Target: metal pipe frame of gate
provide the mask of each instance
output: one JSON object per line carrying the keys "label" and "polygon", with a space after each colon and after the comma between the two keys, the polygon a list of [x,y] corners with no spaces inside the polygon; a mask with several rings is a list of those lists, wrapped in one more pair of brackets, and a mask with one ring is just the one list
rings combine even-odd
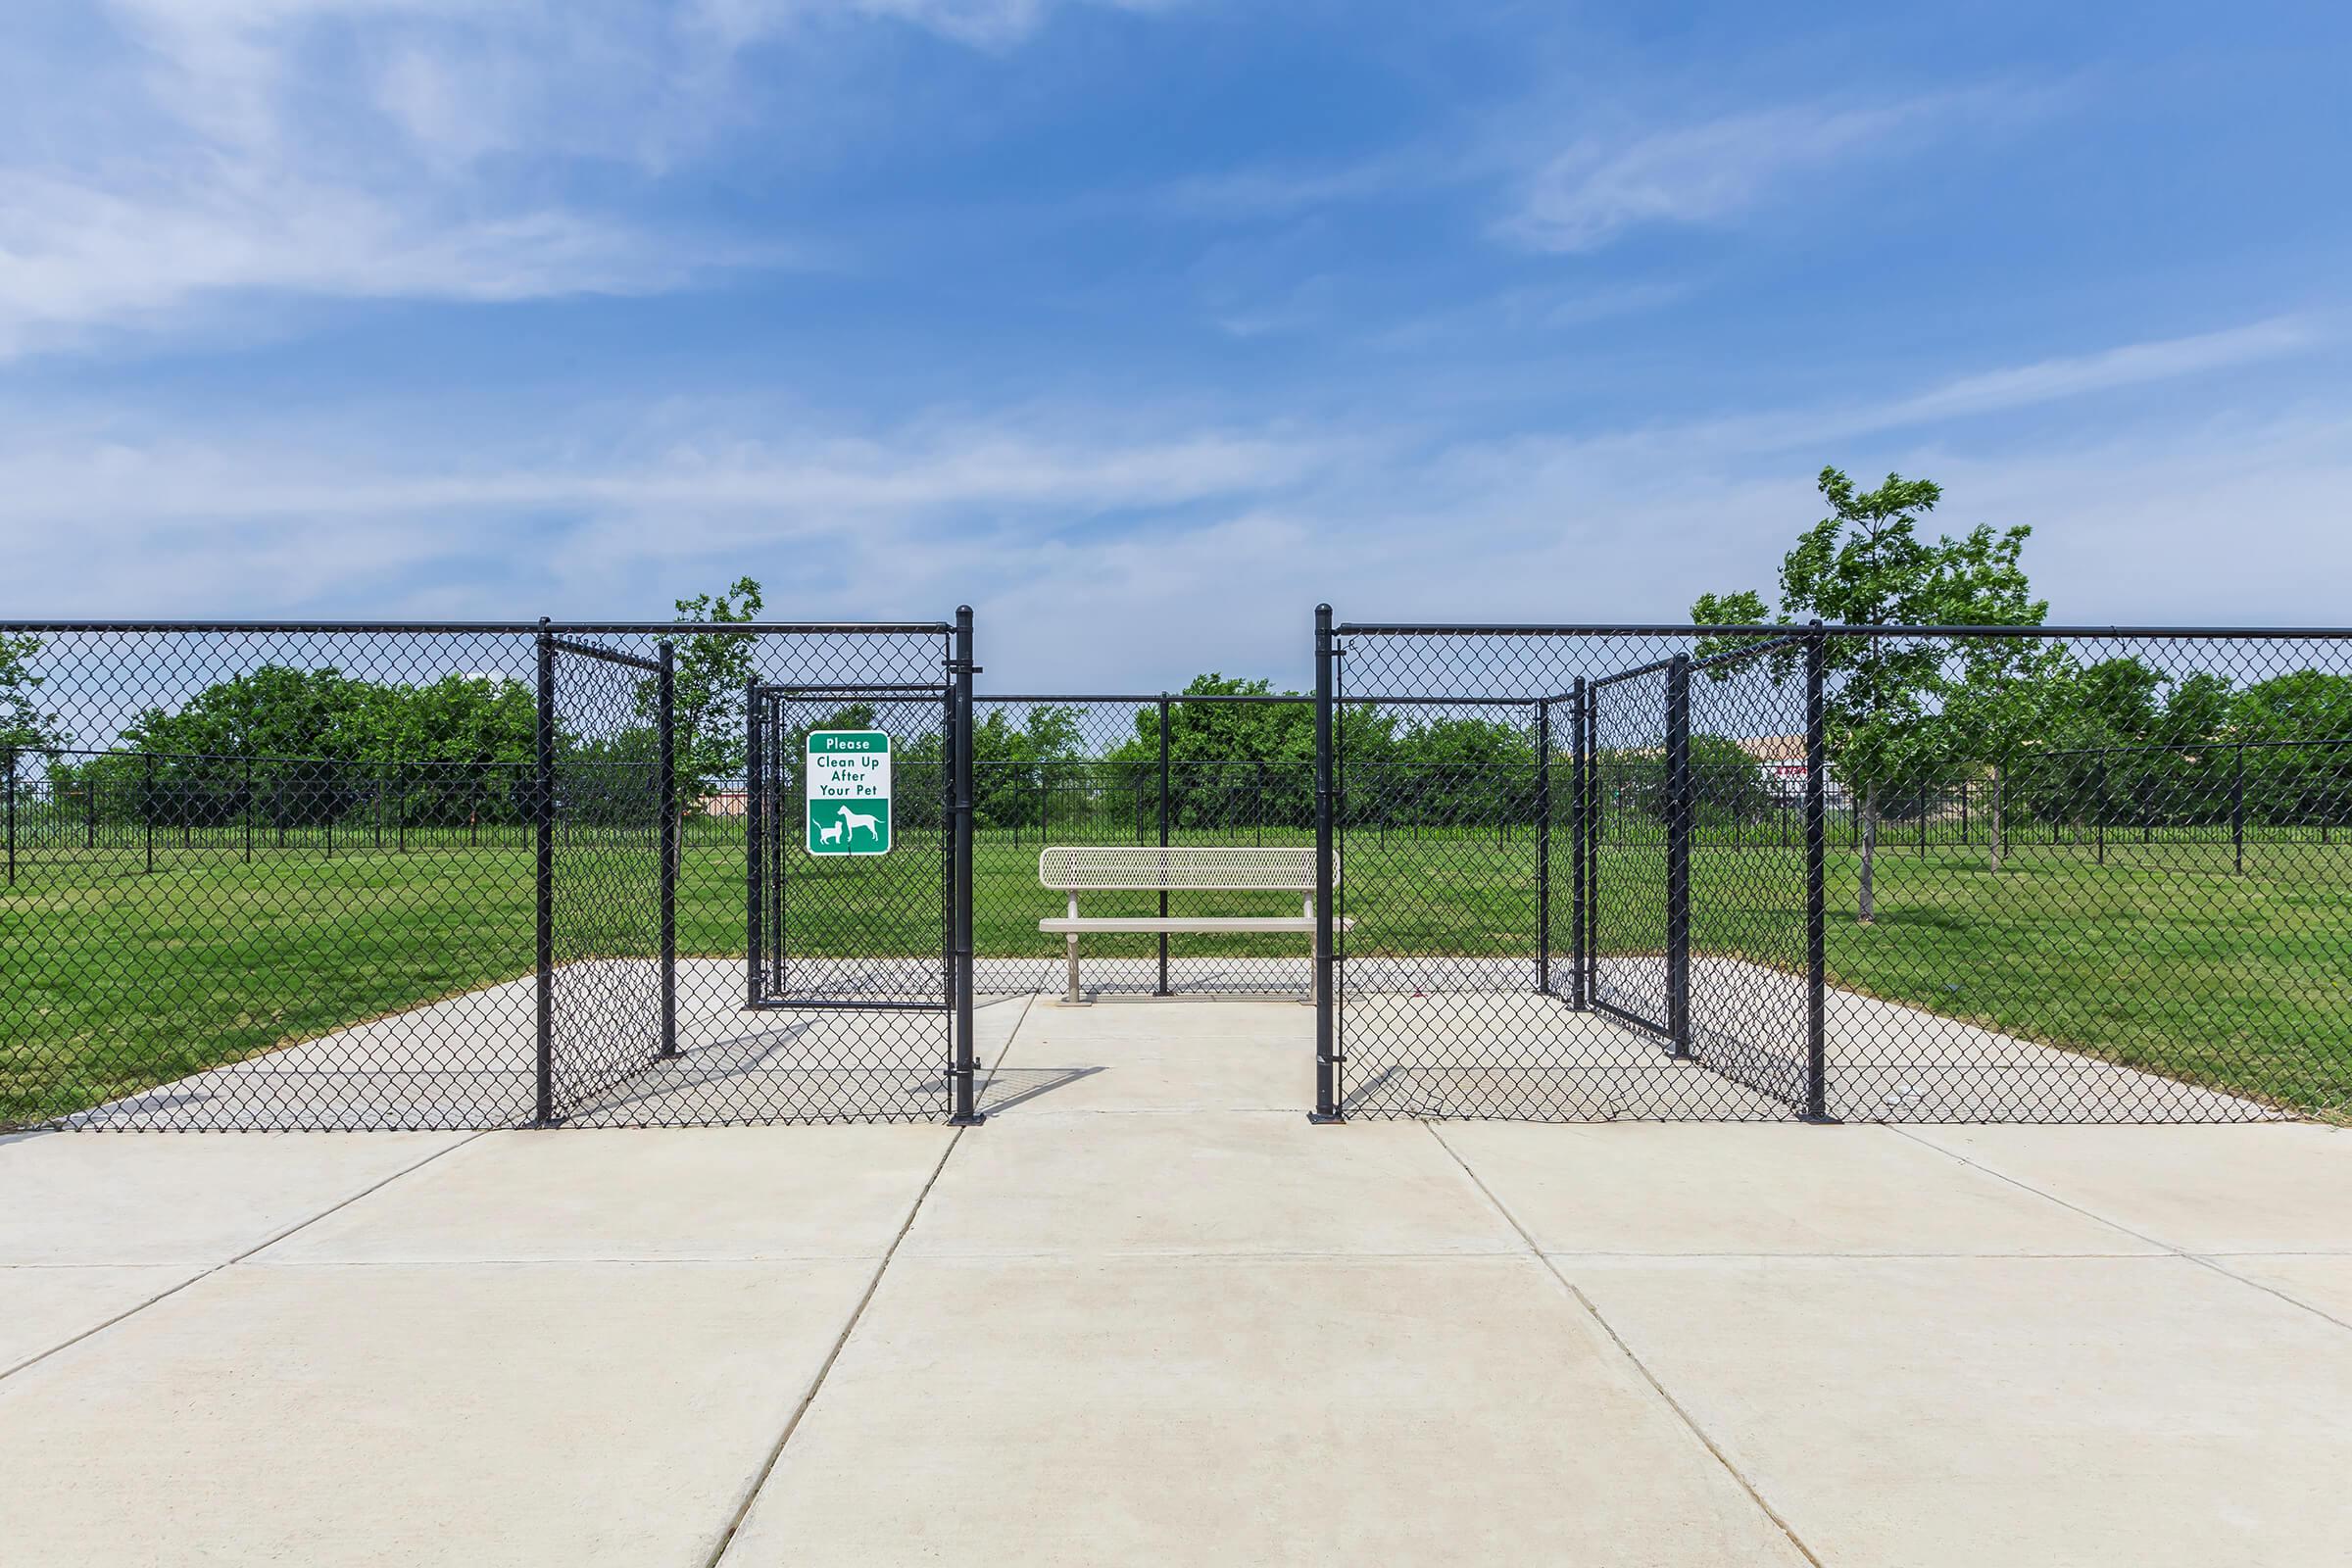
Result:
{"label": "metal pipe frame of gate", "polygon": [[548,617],[541,617],[535,640],[536,671],[535,760],[530,812],[534,830],[535,1016],[533,1127],[555,1126],[554,1087],[555,854],[557,831],[556,752],[557,748],[556,655],[560,649],[647,670],[655,675],[658,735],[654,787],[656,809],[658,964],[660,972],[659,1058],[677,1057],[676,892],[680,845],[680,804],[676,796],[674,642],[662,640],[653,661],[558,638]]}
{"label": "metal pipe frame of gate", "polygon": [[[1664,771],[1667,794],[1666,1022],[1671,1052],[1679,1059],[1690,1058],[1691,1039],[1691,914],[1690,847],[1697,814],[1696,781],[1690,758],[1690,683],[1693,660],[1679,654],[1662,664],[1667,677]],[[1802,632],[1806,709],[1805,872],[1806,889],[1806,1121],[1827,1121],[1826,975],[1826,693],[1827,632],[1817,619]],[[1587,902],[1594,896],[1601,806],[1597,770],[1597,705],[1592,702],[1590,682],[1578,679],[1580,763],[1585,776],[1575,804],[1580,841],[1577,874],[1578,1008],[1592,1004],[1598,958],[1598,917]]]}
{"label": "metal pipe frame of gate", "polygon": [[975,1107],[973,859],[973,695],[975,674],[973,611],[967,604],[956,611],[951,665],[954,718],[952,742],[954,786],[951,906],[954,1002],[951,1125],[972,1127],[985,1119]]}
{"label": "metal pipe frame of gate", "polygon": [[[1333,876],[1337,807],[1334,773],[1337,667],[1344,651],[1336,640],[1332,609],[1326,603],[1315,611],[1317,921],[1315,935],[1316,1103],[1311,1122],[1340,1123],[1340,963],[1335,949]],[[1806,994],[1806,1122],[1830,1122],[1826,1043],[1827,629],[1816,619],[1802,630],[1807,771],[1804,802]],[[1691,1051],[1691,847],[1697,803],[1690,747],[1691,656],[1679,654],[1637,674],[1662,668],[1667,677],[1664,771],[1667,793],[1667,1034],[1674,1056],[1688,1059]],[[1579,675],[1570,694],[1572,734],[1568,792],[1572,853],[1570,1010],[1596,1007],[1599,930],[1597,866],[1602,814],[1595,682]],[[1550,762],[1552,699],[1535,699],[1537,757],[1537,990],[1556,997],[1550,966]]]}
{"label": "metal pipe frame of gate", "polygon": [[1342,1121],[1339,1094],[1340,1055],[1337,1035],[1337,988],[1340,978],[1334,953],[1334,851],[1333,722],[1337,649],[1333,639],[1333,607],[1322,603],[1315,611],[1315,787],[1316,877],[1314,954],[1316,1070],[1316,1104],[1309,1120],[1320,1124]]}

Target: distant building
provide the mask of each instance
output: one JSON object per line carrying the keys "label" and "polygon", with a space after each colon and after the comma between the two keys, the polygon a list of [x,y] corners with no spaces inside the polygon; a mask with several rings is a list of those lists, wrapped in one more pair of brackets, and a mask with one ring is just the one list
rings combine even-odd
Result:
{"label": "distant building", "polygon": [[[1801,802],[1807,789],[1808,772],[1806,737],[1802,734],[1738,738],[1733,742],[1755,760],[1766,790],[1778,801]],[[1830,769],[1824,785],[1827,804],[1834,808],[1846,805],[1846,797],[1837,780],[1835,769]]]}

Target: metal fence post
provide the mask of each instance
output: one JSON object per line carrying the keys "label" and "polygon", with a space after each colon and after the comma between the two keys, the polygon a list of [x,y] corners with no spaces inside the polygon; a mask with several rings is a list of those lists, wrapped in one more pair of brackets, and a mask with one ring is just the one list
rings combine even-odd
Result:
{"label": "metal fence post", "polygon": [[243,797],[242,801],[243,859],[248,863],[252,860],[254,793],[252,760],[248,757],[244,761]]}
{"label": "metal fence post", "polygon": [[2231,826],[2234,870],[2242,875],[2244,856],[2244,763],[2245,746],[2242,740],[2235,745],[2231,802]]}
{"label": "metal fence post", "polygon": [[533,792],[535,938],[536,956],[535,988],[536,1014],[534,1125],[545,1127],[553,1121],[553,1068],[555,711],[554,642],[543,616],[537,640],[537,700],[535,737],[536,779]]}
{"label": "metal fence post", "polygon": [[1333,1123],[1340,1121],[1339,1079],[1341,1060],[1337,1048],[1336,980],[1334,954],[1334,755],[1333,710],[1335,654],[1331,606],[1323,603],[1315,611],[1315,781],[1316,891],[1313,971],[1316,1059],[1316,1103],[1310,1121]]}
{"label": "metal fence post", "polygon": [[2105,818],[2107,814],[2107,764],[2103,752],[2096,760],[2097,784],[2092,803],[2096,816],[2094,820],[2094,831],[2096,847],[2096,863],[2103,865],[2105,861]]}
{"label": "metal fence post", "polygon": [[1580,676],[1575,679],[1571,710],[1570,770],[1570,823],[1573,843],[1571,891],[1572,895],[1572,1005],[1581,1010],[1586,1004],[1586,974],[1584,956],[1588,944],[1590,855],[1587,815],[1589,808],[1589,755],[1585,743],[1588,697],[1587,678]]}
{"label": "metal fence post", "polygon": [[1585,803],[1584,808],[1584,896],[1583,946],[1578,957],[1577,995],[1581,1005],[1590,1006],[1596,996],[1600,871],[1599,853],[1603,840],[1603,801],[1598,743],[1597,703],[1589,680],[1582,683],[1581,747],[1584,759]]}
{"label": "metal fence post", "polygon": [[674,644],[664,639],[659,649],[658,707],[659,744],[656,788],[660,812],[659,849],[660,952],[662,994],[662,1057],[677,1057],[676,890],[680,850],[680,804],[676,798],[674,731]]}
{"label": "metal fence post", "polygon": [[18,871],[18,808],[19,751],[12,745],[5,748],[6,838],[7,884],[12,887],[16,884]]}
{"label": "metal fence post", "polygon": [[[1157,710],[1158,748],[1158,844],[1165,849],[1171,842],[1170,786],[1170,698],[1164,691],[1159,697]],[[1157,936],[1157,979],[1156,994],[1163,997],[1171,994],[1169,979],[1169,936],[1163,931]],[[1164,888],[1158,893],[1157,909],[1160,919],[1169,915],[1169,896]]]}
{"label": "metal fence post", "polygon": [[157,808],[154,773],[154,760],[151,753],[143,759],[143,794],[141,814],[143,822],[144,852],[144,868],[147,875],[155,871],[155,818]]}
{"label": "metal fence post", "polygon": [[1678,1059],[1690,1056],[1690,861],[1693,809],[1690,757],[1690,655],[1675,654],[1668,668],[1666,728],[1667,842],[1667,946],[1668,1022],[1673,1054]]}
{"label": "metal fence post", "polygon": [[768,794],[767,770],[764,759],[762,710],[769,700],[756,695],[747,702],[745,818],[747,949],[745,984],[747,1005],[758,1005],[762,996],[761,967],[765,951],[761,867]]}
{"label": "metal fence post", "polygon": [[1827,769],[1826,753],[1826,644],[1820,621],[1814,621],[1806,643],[1805,665],[1806,699],[1805,858],[1807,982],[1806,1047],[1807,1119],[1828,1121],[1826,1039],[1826,866]]}
{"label": "metal fence post", "polygon": [[973,815],[973,693],[975,676],[973,612],[968,605],[956,610],[954,650],[955,716],[952,768],[955,792],[951,903],[955,972],[954,1003],[953,1125],[970,1126],[984,1119],[973,1104],[976,1054],[974,1042]]}
{"label": "metal fence post", "polygon": [[1550,703],[1546,700],[1536,703],[1537,717],[1536,824],[1538,960],[1539,993],[1550,994],[1550,800],[1549,789],[1550,726]]}

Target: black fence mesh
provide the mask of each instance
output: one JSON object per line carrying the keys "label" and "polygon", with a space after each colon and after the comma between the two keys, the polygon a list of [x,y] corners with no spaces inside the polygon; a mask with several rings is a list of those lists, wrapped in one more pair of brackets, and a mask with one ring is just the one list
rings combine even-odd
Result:
{"label": "black fence mesh", "polygon": [[[1821,769],[1808,767],[1808,636],[1786,629],[1357,627],[1338,629],[1334,828],[1342,878],[1334,1039],[1343,1112],[1554,1118],[1791,1116],[1900,1120],[2241,1120],[2352,1108],[2344,833],[2352,823],[2352,643],[2343,632],[1829,629],[1818,638]],[[1397,762],[1399,749],[1438,745],[1445,726],[1456,764]],[[1483,710],[1371,701],[1364,693],[1479,700]],[[1809,874],[1819,873],[1824,912],[1808,917]],[[1523,851],[1516,830],[1539,817],[1541,843]]]}
{"label": "black fence mesh", "polygon": [[[2351,1108],[2352,638],[2336,633],[1911,630],[1345,628],[1333,722],[1339,1108],[1354,1114],[2229,1121]],[[948,626],[9,626],[0,630],[6,879],[0,898],[0,1122],[189,1127],[500,1126],[554,1119],[620,1123],[938,1117],[956,1089]],[[984,699],[973,723],[977,989],[1058,991],[1062,944],[1036,929],[1063,901],[1037,881],[1037,852],[1054,844],[1309,845],[1316,831],[1312,700],[1223,693],[1157,697]],[[797,693],[784,731],[877,722],[900,734],[901,856],[865,866],[795,862],[774,884],[775,996],[759,997],[747,694],[757,685]],[[1087,936],[1088,990],[1307,994],[1306,943],[1268,934]],[[655,665],[674,646],[674,813],[648,808]],[[617,657],[559,665],[552,791],[542,791],[536,710],[542,631]],[[1284,914],[1277,894],[1172,892],[1171,915]],[[550,832],[550,1009],[536,1005],[539,823]],[[1088,895],[1085,913],[1157,914],[1150,892]],[[659,892],[665,861],[674,887],[666,965]]]}
{"label": "black fence mesh", "polygon": [[[877,1003],[948,1008],[954,987],[948,952],[952,914],[952,807],[946,688],[927,692],[803,693],[762,687],[755,696],[762,726],[757,765],[765,782],[757,797],[770,808],[756,818],[762,877],[759,949],[763,966],[755,981],[762,1005]],[[808,783],[806,753],[810,733],[828,730],[880,730],[891,738],[894,786],[888,855],[850,854],[860,831],[869,847],[879,841],[880,825],[847,825],[836,817],[820,828],[844,854],[808,854]]]}
{"label": "black fence mesh", "polygon": [[[0,1124],[203,1128],[468,1127],[528,1124],[538,1112],[535,787],[538,623],[485,626],[9,625],[0,629],[0,760],[6,765],[7,879],[0,895]],[[658,736],[651,669],[578,657],[560,665],[553,865],[560,944],[552,988],[581,1022],[557,1115],[577,1124],[938,1118],[948,1105],[952,1015],[752,1010],[747,996],[746,700],[751,685],[943,686],[952,644],[947,625],[598,625],[546,628],[567,640],[656,664],[662,641],[675,646],[677,1055],[614,1076],[624,1061],[643,1061],[660,848],[644,808],[642,753]],[[870,962],[939,961],[937,914],[866,928]]]}
{"label": "black fence mesh", "polygon": [[[1038,930],[1039,919],[1065,914],[1065,895],[1040,883],[1040,852],[1054,846],[1312,846],[1313,699],[1298,695],[1222,693],[1131,696],[983,696],[975,699],[975,917],[979,930],[976,983],[982,992],[1061,991],[1065,941]],[[1094,933],[1081,938],[1082,984],[1091,995],[1307,995],[1311,977],[1310,946],[1304,937],[1182,933]],[[1082,896],[1081,915],[1200,917],[1298,914],[1279,893],[1189,889],[1170,892],[1103,891]]]}
{"label": "black fence mesh", "polygon": [[540,938],[545,1098],[536,1120],[576,1120],[604,1108],[607,1095],[676,1055],[673,971],[664,952],[672,887],[666,860],[673,739],[668,687],[671,646],[664,644],[657,660],[551,635],[542,642],[540,754],[550,785],[534,869],[547,888]]}

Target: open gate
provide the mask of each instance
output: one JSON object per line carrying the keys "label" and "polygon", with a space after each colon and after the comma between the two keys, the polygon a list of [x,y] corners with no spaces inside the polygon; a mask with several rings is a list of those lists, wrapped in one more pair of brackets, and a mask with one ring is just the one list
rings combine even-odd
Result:
{"label": "open gate", "polygon": [[677,1054],[676,932],[675,902],[679,819],[675,786],[673,645],[663,641],[653,658],[541,631],[538,641],[537,808],[534,839],[537,922],[535,1122],[547,1126],[601,1107],[608,1093]]}
{"label": "open gate", "polygon": [[1807,892],[1809,848],[1788,833],[1787,819],[1758,831],[1746,797],[1761,787],[1749,749],[1768,734],[1802,743],[1812,729],[1801,669],[1813,640],[1789,635],[1674,657],[1589,682],[1581,752],[1589,914],[1583,926],[1589,1005],[1656,1038],[1671,1060],[1698,1065],[1800,1113],[1818,1114]]}

